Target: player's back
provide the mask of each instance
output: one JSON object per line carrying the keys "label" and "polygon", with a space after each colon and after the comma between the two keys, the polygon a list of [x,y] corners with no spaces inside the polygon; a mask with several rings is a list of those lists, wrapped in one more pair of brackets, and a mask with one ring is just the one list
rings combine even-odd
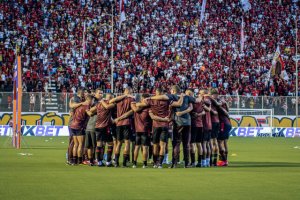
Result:
{"label": "player's back", "polygon": [[[131,102],[135,101],[134,100],[132,97],[125,97],[124,99],[118,102],[117,103],[117,117],[121,117],[124,114],[131,110]],[[126,118],[126,119],[118,121],[116,125],[119,126],[125,126],[130,125],[130,118]]]}
{"label": "player's back", "polygon": [[135,128],[136,132],[146,132],[150,130],[151,126],[151,119],[149,113],[149,108],[146,108],[138,112],[135,112],[134,115]]}
{"label": "player's back", "polygon": [[[96,126],[94,127],[98,128],[102,128],[106,127],[111,124],[112,109],[111,111],[111,109],[107,109],[100,103],[98,103],[97,108],[97,113]],[[109,103],[109,101],[108,100],[104,100],[105,103]]]}
{"label": "player's back", "polygon": [[[203,127],[203,123],[202,116],[195,116],[192,114],[192,126],[197,127]],[[203,101],[199,101],[201,102],[196,102],[193,106],[193,108],[192,113],[198,113],[198,114],[202,112],[203,112]]]}
{"label": "player's back", "polygon": [[[205,115],[203,117],[203,121],[204,129],[207,130],[211,130],[212,128],[211,113],[209,112],[205,112]],[[211,101],[209,96],[205,96],[204,99],[204,104],[207,106],[211,106]]]}
{"label": "player's back", "polygon": [[78,130],[84,128],[85,128],[86,122],[88,118],[88,114],[87,116],[86,111],[91,107],[88,105],[83,105],[75,109],[72,122],[70,127],[73,129]]}
{"label": "player's back", "polygon": [[[162,100],[148,100],[148,104],[150,105],[151,112],[155,115],[162,118],[165,118],[170,116],[170,108],[169,110],[170,101]],[[153,127],[166,127],[170,124],[167,122],[161,122],[153,120]]]}

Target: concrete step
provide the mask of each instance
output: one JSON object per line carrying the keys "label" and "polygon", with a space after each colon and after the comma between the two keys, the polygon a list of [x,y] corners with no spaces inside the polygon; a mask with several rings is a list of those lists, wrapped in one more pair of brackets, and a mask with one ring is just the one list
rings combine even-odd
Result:
{"label": "concrete step", "polygon": [[[51,102],[57,102],[57,101],[56,97],[54,100],[52,97]],[[46,102],[49,101],[50,103],[50,98],[46,98]]]}
{"label": "concrete step", "polygon": [[58,107],[46,107],[47,110],[58,110]]}
{"label": "concrete step", "polygon": [[49,105],[55,105],[56,107],[57,103],[55,102],[53,102],[49,103],[51,102],[46,102],[47,107]]}

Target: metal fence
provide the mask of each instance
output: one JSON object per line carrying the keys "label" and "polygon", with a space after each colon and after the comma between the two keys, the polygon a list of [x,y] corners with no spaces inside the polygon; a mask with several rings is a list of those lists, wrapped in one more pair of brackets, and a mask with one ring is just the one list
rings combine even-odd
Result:
{"label": "metal fence", "polygon": [[[231,108],[250,109],[274,109],[274,115],[291,116],[291,115],[296,116],[296,98],[293,96],[279,96],[281,97],[263,96],[254,97],[252,96],[221,96],[221,98],[224,98],[228,103]],[[23,112],[69,112],[69,108],[68,106],[70,98],[73,97],[73,93],[23,93],[22,104],[22,108]],[[12,106],[13,94],[5,92],[0,92],[0,112],[12,112]],[[119,93],[115,95],[120,95]]]}

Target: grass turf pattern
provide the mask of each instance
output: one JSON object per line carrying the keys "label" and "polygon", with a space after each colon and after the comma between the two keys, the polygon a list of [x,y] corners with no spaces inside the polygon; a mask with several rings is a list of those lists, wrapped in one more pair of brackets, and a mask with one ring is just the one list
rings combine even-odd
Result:
{"label": "grass turf pattern", "polygon": [[127,168],[104,168],[84,166],[65,166],[65,157],[67,145],[67,137],[25,137],[24,149],[17,150],[8,146],[8,137],[0,137],[0,200],[25,199],[31,200],[36,199],[50,200],[65,199],[141,199],[248,199],[300,199],[300,138],[239,138],[235,137],[230,139],[229,167],[219,168],[198,168],[186,169],[182,168],[168,169],[166,165],[164,169],[142,168],[140,163],[137,169]]}

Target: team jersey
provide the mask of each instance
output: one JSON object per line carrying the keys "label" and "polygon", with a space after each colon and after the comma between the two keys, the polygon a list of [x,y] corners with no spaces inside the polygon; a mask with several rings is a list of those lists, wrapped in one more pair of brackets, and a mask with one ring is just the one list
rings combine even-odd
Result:
{"label": "team jersey", "polygon": [[[70,114],[69,123],[69,127],[71,125],[73,118],[74,110],[76,109],[70,108]],[[73,102],[76,103],[80,103],[82,101],[80,97],[79,97],[75,94],[73,98]]]}
{"label": "team jersey", "polygon": [[80,107],[76,108],[73,114],[73,118],[71,123],[70,128],[77,130],[81,130],[86,128],[87,120],[88,122],[89,117],[86,112],[86,111],[90,109],[90,106],[88,105],[81,105]]}
{"label": "team jersey", "polygon": [[[219,117],[219,116],[217,113],[216,115],[211,112],[211,121],[214,123],[219,123],[220,122]],[[218,112],[218,108],[216,104],[216,100],[212,99],[211,100],[212,104],[211,105],[211,110],[217,112]]]}
{"label": "team jersey", "polygon": [[[151,112],[155,115],[162,118],[169,117],[170,113],[170,111],[169,106],[172,101],[168,100],[157,100],[147,99],[147,103],[150,107]],[[169,125],[169,123],[167,122],[162,122],[154,120],[153,121],[153,127],[168,127]]]}
{"label": "team jersey", "polygon": [[[220,123],[229,124],[231,124],[229,117],[226,115],[222,109],[219,109],[219,113],[218,111],[219,115]],[[221,107],[226,111],[228,112],[229,111],[226,104],[223,104]]]}
{"label": "team jersey", "polygon": [[[117,104],[117,117],[121,117],[124,114],[131,110],[131,103],[132,101],[133,103],[134,99],[130,97],[125,97],[124,99],[118,102],[117,102],[116,106]],[[126,119],[121,120],[117,122],[116,126],[127,126],[131,125],[131,120],[130,118],[126,118]]]}
{"label": "team jersey", "polygon": [[151,129],[151,119],[149,113],[149,108],[145,108],[138,112],[134,112],[134,119],[135,131],[139,133],[146,133],[150,131]]}
{"label": "team jersey", "polygon": [[193,109],[191,113],[192,113],[192,125],[194,127],[203,127],[203,116],[197,116],[193,115],[193,113],[198,113],[198,114],[203,112],[203,101],[199,102],[197,102],[193,105]]}
{"label": "team jersey", "polygon": [[[202,119],[203,119],[203,126],[205,130],[212,130],[212,124],[211,117],[211,113],[206,111],[205,114]],[[204,99],[204,101],[203,101],[206,106],[210,106],[211,105],[211,101],[209,96],[205,96]]]}
{"label": "team jersey", "polygon": [[[107,109],[99,102],[97,105],[97,116],[95,128],[103,128],[109,126],[111,123],[111,117],[112,113],[111,109]],[[104,102],[108,104],[109,102],[108,100],[104,100]]]}

